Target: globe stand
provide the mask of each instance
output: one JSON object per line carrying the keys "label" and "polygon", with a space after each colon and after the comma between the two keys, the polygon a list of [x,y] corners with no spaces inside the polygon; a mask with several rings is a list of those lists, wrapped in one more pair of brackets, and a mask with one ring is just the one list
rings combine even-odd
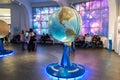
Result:
{"label": "globe stand", "polygon": [[5,57],[3,56],[11,55],[15,53],[15,51],[11,50],[5,50],[1,39],[0,40],[0,57]]}
{"label": "globe stand", "polygon": [[60,64],[57,63],[49,64],[46,69],[48,74],[55,77],[60,78],[66,78],[64,79],[75,78],[80,77],[85,73],[85,69],[84,66],[73,63],[71,65],[69,55],[71,46],[65,45],[64,48],[62,59]]}

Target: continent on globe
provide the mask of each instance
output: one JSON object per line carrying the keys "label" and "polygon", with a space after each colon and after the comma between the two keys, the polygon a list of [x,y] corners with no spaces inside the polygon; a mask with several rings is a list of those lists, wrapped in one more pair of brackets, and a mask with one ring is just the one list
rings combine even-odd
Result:
{"label": "continent on globe", "polygon": [[73,42],[74,40],[77,36],[78,35],[81,28],[80,28],[82,23],[81,18],[76,10],[72,8],[68,7],[62,7],[60,8],[50,15],[48,24],[49,28],[50,35],[57,40],[65,43]]}
{"label": "continent on globe", "polygon": [[67,39],[74,38],[75,38],[77,34],[71,29],[67,29],[66,32],[67,37],[66,35]]}
{"label": "continent on globe", "polygon": [[59,14],[60,23],[62,24],[62,21],[65,20],[69,21],[73,16],[74,18],[74,14],[75,13],[71,12],[71,9],[66,7],[63,7],[61,10],[61,12]]}
{"label": "continent on globe", "polygon": [[[72,12],[70,8],[64,7],[63,7],[60,12],[59,15],[60,22],[64,27],[65,29],[66,27],[66,31],[65,32],[67,36],[66,35],[67,39],[71,37],[73,37],[73,39],[76,35],[76,34],[72,28],[73,27],[70,27],[69,21],[70,19],[75,17],[73,12]],[[65,23],[66,22],[68,23]],[[68,24],[68,25],[67,26],[67,24]]]}

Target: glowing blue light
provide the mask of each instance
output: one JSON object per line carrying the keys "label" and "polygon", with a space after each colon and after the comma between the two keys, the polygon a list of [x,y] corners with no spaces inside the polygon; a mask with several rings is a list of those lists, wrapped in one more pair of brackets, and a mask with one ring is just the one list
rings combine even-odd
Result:
{"label": "glowing blue light", "polygon": [[47,75],[53,80],[79,80],[84,78],[82,77],[86,74],[84,73],[82,76],[74,78],[60,78],[52,76],[48,74]]}
{"label": "glowing blue light", "polygon": [[84,74],[83,75],[82,77],[81,75],[79,79],[79,77],[75,80],[80,80],[80,78],[83,80],[87,80],[91,75],[92,77],[92,71],[88,66],[84,65],[83,65],[85,68],[86,69]]}
{"label": "glowing blue light", "polygon": [[8,56],[10,56],[16,53],[17,52],[13,51],[12,52],[8,54],[4,54],[0,55],[0,58]]}
{"label": "glowing blue light", "polygon": [[[69,79],[57,78],[57,77],[52,76],[47,73],[46,68],[47,65],[46,66],[43,66],[42,70],[39,71],[42,71],[42,73],[46,79],[47,78],[47,80],[86,80],[89,79],[90,76],[92,75],[92,70],[87,66],[86,65],[83,66],[85,67],[85,73],[81,76],[80,77],[76,77],[76,78],[69,78]],[[40,73],[41,73],[41,72]]]}

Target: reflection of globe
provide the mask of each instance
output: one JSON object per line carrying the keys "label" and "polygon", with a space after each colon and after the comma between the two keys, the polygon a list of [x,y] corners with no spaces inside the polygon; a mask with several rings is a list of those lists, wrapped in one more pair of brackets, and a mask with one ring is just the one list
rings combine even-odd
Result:
{"label": "reflection of globe", "polygon": [[75,9],[67,7],[63,7],[59,9],[52,14],[49,18],[49,24],[48,22],[49,30],[50,34],[56,39],[63,42],[70,42],[74,41],[74,40],[79,33],[79,32],[81,25],[82,21],[81,23],[81,19],[79,15]]}
{"label": "reflection of globe", "polygon": [[9,31],[9,27],[7,23],[1,20],[0,21],[0,38],[1,38],[5,37],[8,33]]}

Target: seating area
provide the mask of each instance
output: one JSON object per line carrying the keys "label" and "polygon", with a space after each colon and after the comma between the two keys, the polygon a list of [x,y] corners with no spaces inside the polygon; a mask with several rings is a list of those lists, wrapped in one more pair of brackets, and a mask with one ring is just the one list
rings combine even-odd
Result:
{"label": "seating area", "polygon": [[86,34],[83,36],[78,36],[75,41],[75,45],[79,47],[86,48],[103,48],[104,45],[102,39],[101,41],[101,37],[99,35],[95,35],[92,37],[88,35],[90,34]]}
{"label": "seating area", "polygon": [[54,42],[52,38],[51,38],[49,34],[44,34],[40,35],[40,40],[39,38],[37,42],[39,43],[46,44],[47,43],[54,44]]}
{"label": "seating area", "polygon": [[15,34],[17,35],[13,35],[12,40],[11,38],[10,42],[15,44],[20,43],[20,34]]}
{"label": "seating area", "polygon": [[[106,41],[107,41],[104,37],[104,39],[98,35],[90,36],[88,35],[90,34],[86,34],[83,36],[79,35],[75,40],[75,45],[76,47],[85,48],[100,48],[107,47],[107,46],[106,43],[107,45]],[[38,36],[37,35],[35,43],[38,44],[36,43],[45,44],[62,44],[62,42],[57,41],[54,39],[48,34],[43,34]],[[16,43],[20,43],[20,34],[17,34],[13,36],[10,42],[13,43],[18,44]]]}

